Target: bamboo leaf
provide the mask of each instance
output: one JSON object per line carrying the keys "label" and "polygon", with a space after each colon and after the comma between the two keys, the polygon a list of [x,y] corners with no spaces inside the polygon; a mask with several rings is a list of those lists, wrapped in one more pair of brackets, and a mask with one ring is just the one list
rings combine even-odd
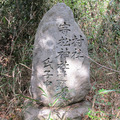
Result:
{"label": "bamboo leaf", "polygon": [[57,99],[53,102],[52,106],[54,106],[57,102],[59,99],[60,98],[55,98]]}
{"label": "bamboo leaf", "polygon": [[36,102],[39,102],[39,100],[34,99],[20,94],[17,96],[20,96],[28,99]]}
{"label": "bamboo leaf", "polygon": [[117,91],[113,89],[113,90],[100,89],[98,92],[100,93],[98,94],[108,94],[110,92]]}
{"label": "bamboo leaf", "polygon": [[45,94],[40,94],[42,95],[46,97],[48,96]]}
{"label": "bamboo leaf", "polygon": [[50,120],[51,116],[51,112],[50,110],[49,116],[47,120]]}
{"label": "bamboo leaf", "polygon": [[45,94],[41,94],[43,95],[47,97],[48,97],[44,90],[40,87],[37,87]]}

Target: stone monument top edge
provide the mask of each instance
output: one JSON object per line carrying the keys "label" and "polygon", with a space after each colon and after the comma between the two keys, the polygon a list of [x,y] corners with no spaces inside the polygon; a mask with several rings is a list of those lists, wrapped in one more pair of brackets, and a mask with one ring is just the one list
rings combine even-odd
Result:
{"label": "stone monument top edge", "polygon": [[[61,13],[65,14],[67,13],[67,14],[71,13],[73,17],[73,13],[69,6],[68,6],[64,3],[58,3],[56,4],[49,10],[48,10],[47,14],[50,13],[54,12],[55,13],[59,12],[57,13],[59,14],[63,14]],[[50,17],[50,16],[49,15],[49,17]]]}

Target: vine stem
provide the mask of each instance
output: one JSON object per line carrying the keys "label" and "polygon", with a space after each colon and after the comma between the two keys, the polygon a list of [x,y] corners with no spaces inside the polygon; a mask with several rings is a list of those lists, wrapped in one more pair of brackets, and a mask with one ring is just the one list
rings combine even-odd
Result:
{"label": "vine stem", "polygon": [[102,67],[103,68],[116,72],[120,74],[120,71],[115,70],[106,66],[102,65],[95,61],[91,58],[83,53],[83,55],[89,59],[96,64]]}

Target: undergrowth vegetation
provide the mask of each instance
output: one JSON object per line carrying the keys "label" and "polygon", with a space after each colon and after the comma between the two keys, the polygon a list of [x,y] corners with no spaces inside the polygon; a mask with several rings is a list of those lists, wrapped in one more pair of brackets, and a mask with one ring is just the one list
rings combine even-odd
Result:
{"label": "undergrowth vegetation", "polygon": [[120,7],[119,0],[35,0],[37,1],[31,0],[0,0],[0,62],[0,119],[5,118],[8,120],[23,120],[22,115],[22,110],[24,106],[24,102],[25,98],[20,96],[21,95],[30,97],[29,92],[29,88],[31,73],[32,53],[33,49],[34,37],[39,23],[44,14],[55,4],[58,2],[63,2],[71,8],[74,14],[75,19],[86,36],[88,41],[88,48],[91,64],[91,92],[85,97],[88,101],[92,102],[92,107],[89,111],[83,118],[83,120],[120,120],[120,15]]}

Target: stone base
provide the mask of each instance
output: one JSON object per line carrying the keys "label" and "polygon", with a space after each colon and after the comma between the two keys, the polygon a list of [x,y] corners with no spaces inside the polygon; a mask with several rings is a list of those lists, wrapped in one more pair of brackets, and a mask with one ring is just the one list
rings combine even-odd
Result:
{"label": "stone base", "polygon": [[56,108],[52,107],[51,108],[49,107],[43,107],[39,108],[38,106],[32,104],[30,105],[31,101],[27,102],[27,105],[29,105],[26,109],[24,115],[24,120],[51,120],[47,118],[49,118],[49,117],[53,119],[54,120],[67,120],[68,117],[69,119],[70,120],[81,120],[83,115],[85,115],[86,112],[88,112],[88,108],[91,108],[91,104],[89,102],[85,101],[83,101],[79,103],[74,104],[61,108],[57,107],[59,108],[55,107]]}

